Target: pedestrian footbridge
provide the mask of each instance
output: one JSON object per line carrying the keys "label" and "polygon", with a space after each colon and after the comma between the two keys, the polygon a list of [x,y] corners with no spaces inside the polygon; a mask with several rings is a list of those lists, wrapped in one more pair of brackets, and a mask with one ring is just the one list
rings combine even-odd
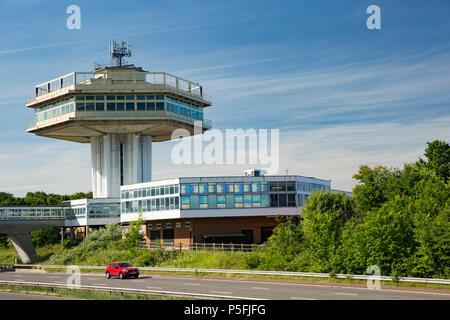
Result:
{"label": "pedestrian footbridge", "polygon": [[37,260],[37,255],[30,236],[30,232],[40,229],[51,227],[64,227],[66,216],[70,211],[70,207],[65,208],[58,206],[60,207],[0,207],[0,233],[6,234],[16,250],[23,263],[28,263]]}
{"label": "pedestrian footbridge", "polygon": [[6,234],[16,250],[23,263],[29,263],[37,260],[37,255],[31,239],[30,232],[41,229],[52,227],[69,227],[74,228],[84,226],[88,231],[90,226],[96,226],[105,225],[110,222],[120,222],[119,201],[112,199],[104,199],[101,201],[93,199],[74,200],[67,206],[14,206],[4,207],[0,206],[0,234]]}

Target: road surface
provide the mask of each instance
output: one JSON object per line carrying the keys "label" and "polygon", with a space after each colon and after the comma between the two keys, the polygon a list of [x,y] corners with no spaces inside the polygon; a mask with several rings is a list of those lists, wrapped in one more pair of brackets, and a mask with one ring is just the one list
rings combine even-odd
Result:
{"label": "road surface", "polygon": [[[155,293],[195,295],[199,297],[210,297],[222,299],[257,299],[292,300],[414,300],[450,300],[450,290],[421,289],[404,287],[398,288],[383,288],[379,290],[369,289],[363,286],[338,284],[321,284],[296,281],[214,278],[197,278],[193,276],[161,275],[155,275],[141,274],[140,279],[106,279],[103,273],[82,273],[80,279],[82,285],[105,288],[132,288]],[[33,272],[16,270],[15,272],[0,272],[0,280],[15,281],[21,281],[33,283],[66,284],[70,274],[54,272]]]}

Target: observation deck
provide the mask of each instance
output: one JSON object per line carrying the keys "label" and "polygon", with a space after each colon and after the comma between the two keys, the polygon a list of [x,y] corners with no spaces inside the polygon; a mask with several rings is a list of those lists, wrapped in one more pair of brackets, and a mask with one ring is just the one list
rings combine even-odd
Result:
{"label": "observation deck", "polygon": [[172,132],[176,129],[183,128],[194,134],[194,126],[201,127],[200,133],[212,128],[212,122],[204,118],[204,108],[211,106],[211,97],[204,94],[202,86],[198,84],[164,72],[149,72],[133,66],[124,66],[120,67],[107,67],[90,72],[74,72],[36,86],[34,98],[28,99],[26,106],[35,110],[36,116],[34,120],[28,123],[27,131],[42,136],[83,143],[90,143],[90,137],[100,136],[108,134],[135,134],[152,136],[154,142],[170,140]]}

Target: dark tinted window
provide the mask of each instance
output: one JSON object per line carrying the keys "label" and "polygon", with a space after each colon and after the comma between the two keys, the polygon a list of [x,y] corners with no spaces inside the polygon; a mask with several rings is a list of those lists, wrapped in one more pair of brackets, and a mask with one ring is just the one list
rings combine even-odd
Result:
{"label": "dark tinted window", "polygon": [[119,263],[119,266],[122,268],[128,267],[132,267],[133,266],[129,263],[125,262],[121,263]]}

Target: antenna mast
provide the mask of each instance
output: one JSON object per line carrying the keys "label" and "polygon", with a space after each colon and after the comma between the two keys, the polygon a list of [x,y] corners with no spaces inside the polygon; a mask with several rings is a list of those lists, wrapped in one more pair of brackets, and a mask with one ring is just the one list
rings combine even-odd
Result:
{"label": "antenna mast", "polygon": [[122,62],[123,57],[130,57],[132,53],[131,44],[131,43],[123,41],[116,41],[112,40],[114,41],[110,41],[109,49],[111,57],[116,60],[115,61],[115,65],[118,66],[122,66],[123,60]]}

